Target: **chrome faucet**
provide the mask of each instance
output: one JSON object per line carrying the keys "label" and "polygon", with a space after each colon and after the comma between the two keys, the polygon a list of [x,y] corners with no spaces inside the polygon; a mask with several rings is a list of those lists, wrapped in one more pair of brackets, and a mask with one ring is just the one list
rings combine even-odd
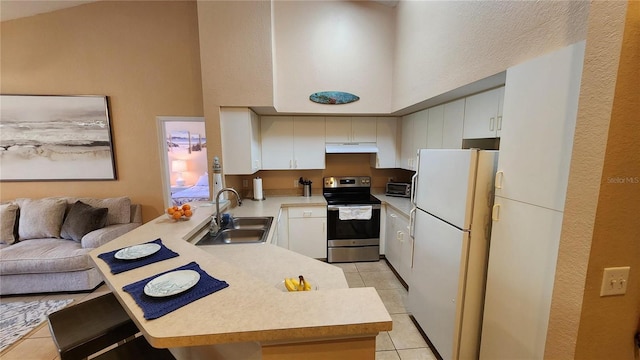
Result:
{"label": "chrome faucet", "polygon": [[242,201],[240,196],[236,190],[232,188],[222,188],[216,195],[216,211],[215,224],[212,218],[210,229],[210,234],[214,235],[221,230],[221,219],[222,215],[220,211],[220,197],[223,192],[228,191],[234,193],[236,197],[237,201],[237,206],[242,206]]}

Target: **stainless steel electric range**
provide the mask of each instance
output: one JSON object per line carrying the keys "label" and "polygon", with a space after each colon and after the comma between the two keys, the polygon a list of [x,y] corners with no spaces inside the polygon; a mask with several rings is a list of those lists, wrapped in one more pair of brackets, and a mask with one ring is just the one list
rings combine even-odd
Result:
{"label": "stainless steel electric range", "polygon": [[366,176],[351,176],[349,177],[325,177],[323,183],[323,194],[328,204],[327,209],[327,261],[331,263],[344,262],[379,261],[380,227],[380,215],[381,201],[370,194],[371,178]]}

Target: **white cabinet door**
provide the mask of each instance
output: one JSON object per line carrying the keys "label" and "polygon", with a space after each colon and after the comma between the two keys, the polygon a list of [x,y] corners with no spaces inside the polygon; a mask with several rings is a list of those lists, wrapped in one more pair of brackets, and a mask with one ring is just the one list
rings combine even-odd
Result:
{"label": "white cabinet door", "polygon": [[396,168],[398,161],[398,133],[397,129],[398,123],[398,118],[392,117],[378,117],[376,120],[376,140],[378,151],[375,155],[372,156],[373,161],[371,166],[377,168]]}
{"label": "white cabinet door", "polygon": [[[413,119],[413,156],[415,160],[418,149],[422,149],[427,148],[427,143],[428,129],[427,125],[428,121],[428,109],[426,109],[416,113],[416,115]],[[414,170],[416,165],[414,164]]]}
{"label": "white cabinet door", "polygon": [[323,169],[325,165],[325,117],[302,117],[280,116],[267,116],[262,118],[261,123],[262,151],[262,168],[266,170],[309,169]]}
{"label": "white cabinet door", "polygon": [[438,149],[442,148],[443,138],[444,114],[444,105],[439,105],[428,109],[427,132],[427,137],[426,148]]}
{"label": "white cabinet door", "polygon": [[561,211],[564,207],[578,103],[584,50],[584,41],[507,69],[503,124],[498,167],[496,195]]}
{"label": "white cabinet door", "polygon": [[293,124],[293,118],[289,116],[267,116],[261,118],[262,155],[262,161],[263,169],[268,170],[283,170],[293,168],[294,153],[293,140],[294,131]]}
{"label": "white cabinet door", "polygon": [[443,118],[442,143],[442,148],[449,149],[462,149],[463,129],[463,125],[465,110],[465,98],[444,104]]}
{"label": "white cabinet door", "polygon": [[258,116],[254,112],[247,108],[221,108],[220,113],[220,119],[223,165],[226,174],[252,174],[259,170],[261,166],[260,131]]}
{"label": "white cabinet door", "polygon": [[289,238],[289,249],[295,252],[314,258],[323,259],[327,258],[326,208],[326,207],[291,207],[288,214]]}
{"label": "white cabinet door", "polygon": [[487,91],[470,96],[466,98],[463,137],[464,139],[493,138],[497,137],[498,117],[498,112],[500,105],[500,96],[504,95],[504,88],[497,88],[492,90]]}
{"label": "white cabinet door", "polygon": [[489,256],[480,355],[480,359],[543,359],[554,282],[556,265],[563,213],[495,196],[491,241]]}
{"label": "white cabinet door", "polygon": [[288,216],[288,212],[287,208],[281,208],[278,215],[277,224],[278,237],[277,240],[277,245],[284,248],[289,249],[289,233]]}
{"label": "white cabinet door", "polygon": [[326,142],[333,143],[347,143],[351,141],[351,117],[326,117]]}
{"label": "white cabinet door", "polygon": [[402,214],[398,214],[395,225],[397,236],[400,243],[400,254],[399,252],[400,262],[399,267],[396,269],[401,277],[409,287],[411,285],[412,280],[411,278],[413,261],[414,241],[410,234],[409,223],[409,219]]}
{"label": "white cabinet door", "polygon": [[415,170],[414,165],[416,153],[414,152],[413,141],[413,118],[416,116],[415,113],[401,117],[401,152],[399,160],[398,167],[407,170]]}
{"label": "white cabinet door", "polygon": [[351,117],[351,142],[376,142],[376,117]]}
{"label": "white cabinet door", "polygon": [[325,117],[306,116],[308,117],[295,117],[294,121],[293,142],[294,154],[293,169],[325,169]]}
{"label": "white cabinet door", "polygon": [[400,243],[398,238],[398,234],[396,224],[398,218],[398,214],[393,210],[388,207],[386,208],[385,225],[385,258],[391,265],[397,271],[400,266]]}
{"label": "white cabinet door", "polygon": [[376,142],[376,117],[327,117],[326,122],[327,126],[326,133],[326,142],[331,143]]}

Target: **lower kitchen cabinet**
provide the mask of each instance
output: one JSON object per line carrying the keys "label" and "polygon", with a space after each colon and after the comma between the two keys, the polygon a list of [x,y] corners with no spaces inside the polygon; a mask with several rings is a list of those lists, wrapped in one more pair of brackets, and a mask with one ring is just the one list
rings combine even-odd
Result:
{"label": "lower kitchen cabinet", "polygon": [[406,284],[410,285],[411,279],[411,274],[413,251],[413,240],[410,235],[409,228],[409,219],[403,214],[387,206],[386,210],[385,225],[385,256],[388,261],[393,267]]}
{"label": "lower kitchen cabinet", "polygon": [[326,225],[327,223],[326,206],[313,206],[309,207],[289,207],[288,212],[288,249],[312,258],[323,259],[327,258],[327,232]]}

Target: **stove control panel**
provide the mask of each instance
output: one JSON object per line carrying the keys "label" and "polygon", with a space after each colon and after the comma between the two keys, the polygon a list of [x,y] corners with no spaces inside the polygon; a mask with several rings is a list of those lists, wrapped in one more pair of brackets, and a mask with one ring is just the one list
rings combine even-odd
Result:
{"label": "stove control panel", "polygon": [[324,177],[324,188],[330,188],[353,187],[371,187],[371,178],[368,176],[358,176],[354,177]]}

